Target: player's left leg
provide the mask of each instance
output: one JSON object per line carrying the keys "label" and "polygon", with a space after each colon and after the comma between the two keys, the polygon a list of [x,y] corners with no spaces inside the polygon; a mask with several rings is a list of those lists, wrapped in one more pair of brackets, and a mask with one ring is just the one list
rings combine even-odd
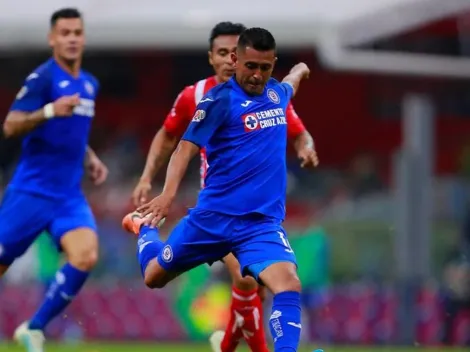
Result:
{"label": "player's left leg", "polygon": [[211,212],[195,209],[191,209],[188,216],[184,217],[172,231],[166,242],[160,241],[158,229],[143,225],[144,220],[139,213],[135,212],[127,215],[123,220],[123,228],[138,236],[137,249],[137,254],[145,284],[150,288],[162,288],[173,279],[182,273],[204,263],[212,263],[224,257],[229,251],[229,243],[224,241],[224,235],[231,230],[233,218]]}
{"label": "player's left leg", "polygon": [[288,242],[286,233],[277,221],[268,219],[260,220],[246,226],[246,231],[250,231],[251,235],[240,234],[240,239],[233,249],[234,253],[240,261],[243,273],[251,275],[266,286],[274,294],[272,311],[270,319],[270,328],[274,342],[275,352],[292,352],[297,351],[299,343],[301,330],[301,311],[300,300],[301,284],[297,274],[297,267],[295,255]]}
{"label": "player's left leg", "polygon": [[96,231],[96,226],[94,218],[86,200],[82,196],[64,201],[58,209],[55,217],[49,227],[49,232],[57,245],[65,254],[68,262],[56,273],[55,278],[50,285],[42,304],[29,322],[28,328],[31,330],[44,330],[48,323],[68,306],[75,296],[78,294],[98,260],[98,237]]}
{"label": "player's left leg", "polygon": [[240,339],[244,338],[252,352],[265,352],[269,351],[266,340],[263,322],[262,300],[258,292],[260,291],[259,286],[255,279],[249,276],[241,276],[240,264],[233,254],[230,254],[224,258],[224,262],[230,274],[232,281],[232,300],[230,308],[230,317],[229,322],[224,333],[220,332],[215,332],[211,337],[211,344],[214,352],[234,352],[239,343]]}

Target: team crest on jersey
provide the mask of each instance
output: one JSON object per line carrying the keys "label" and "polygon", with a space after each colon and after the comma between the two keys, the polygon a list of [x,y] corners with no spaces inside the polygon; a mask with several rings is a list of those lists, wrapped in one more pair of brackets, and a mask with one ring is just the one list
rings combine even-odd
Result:
{"label": "team crest on jersey", "polygon": [[268,89],[267,91],[267,95],[268,97],[273,103],[278,104],[280,103],[280,98],[277,92],[273,89]]}
{"label": "team crest on jersey", "polygon": [[197,110],[194,115],[192,119],[193,122],[198,122],[202,121],[205,117],[206,116],[206,112],[203,110]]}
{"label": "team crest on jersey", "polygon": [[241,117],[244,123],[245,131],[246,132],[254,131],[255,130],[259,129],[259,123],[258,119],[255,114],[247,114]]}
{"label": "team crest on jersey", "polygon": [[163,248],[162,253],[162,257],[163,261],[167,262],[167,263],[172,261],[173,257],[173,254],[172,249],[170,245],[167,245]]}
{"label": "team crest on jersey", "polygon": [[86,92],[90,95],[94,95],[94,91],[95,91],[93,86],[90,82],[86,81],[84,85]]}

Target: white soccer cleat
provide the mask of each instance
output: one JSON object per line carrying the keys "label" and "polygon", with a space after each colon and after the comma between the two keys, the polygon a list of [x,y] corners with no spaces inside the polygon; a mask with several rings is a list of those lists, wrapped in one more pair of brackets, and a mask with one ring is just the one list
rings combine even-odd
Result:
{"label": "white soccer cleat", "polygon": [[14,335],[14,340],[19,344],[26,348],[26,352],[44,352],[43,346],[45,341],[44,333],[40,330],[31,330],[28,326],[29,322],[24,322],[15,330]]}
{"label": "white soccer cleat", "polygon": [[221,348],[221,344],[223,340],[225,333],[224,331],[219,330],[212,333],[212,334],[209,339],[210,344],[213,352],[222,352]]}

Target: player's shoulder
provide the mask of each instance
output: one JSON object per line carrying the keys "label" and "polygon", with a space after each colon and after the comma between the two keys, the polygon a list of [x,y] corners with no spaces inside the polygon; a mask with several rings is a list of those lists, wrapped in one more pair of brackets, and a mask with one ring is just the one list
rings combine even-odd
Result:
{"label": "player's shoulder", "polygon": [[52,59],[49,59],[41,64],[28,74],[25,79],[25,82],[28,83],[45,82],[45,81],[49,82],[52,80],[54,67]]}
{"label": "player's shoulder", "polygon": [[268,80],[267,85],[270,86],[275,86],[281,84],[281,82],[276,79],[277,78],[272,77]]}
{"label": "player's shoulder", "polygon": [[271,77],[266,85],[268,88],[283,89],[287,86],[291,86],[290,85],[289,83],[279,81],[273,77]]}
{"label": "player's shoulder", "polygon": [[230,100],[230,95],[233,88],[230,81],[215,86],[208,91],[202,98],[199,102],[199,105],[202,105],[221,108],[228,107]]}
{"label": "player's shoulder", "polygon": [[288,83],[279,81],[275,78],[271,77],[266,84],[268,96],[272,101],[277,103],[279,99],[278,94],[281,94],[282,96],[286,96],[290,99],[292,95],[293,91],[293,87]]}
{"label": "player's shoulder", "polygon": [[210,92],[212,96],[217,98],[219,100],[225,100],[230,98],[230,94],[233,92],[234,86],[233,80],[229,80],[229,81],[217,85],[208,91],[209,94]]}

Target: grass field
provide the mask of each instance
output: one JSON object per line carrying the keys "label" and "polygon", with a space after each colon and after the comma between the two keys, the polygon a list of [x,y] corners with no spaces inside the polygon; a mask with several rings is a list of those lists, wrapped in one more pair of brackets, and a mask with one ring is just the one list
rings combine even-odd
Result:
{"label": "grass field", "polygon": [[[46,352],[210,352],[210,346],[203,344],[143,344],[121,343],[112,344],[108,343],[92,343],[88,344],[74,345],[52,344],[47,344]],[[411,347],[368,347],[324,346],[311,346],[303,347],[298,352],[312,352],[321,347],[326,352],[468,352],[470,348],[464,348],[448,349],[440,347],[436,348],[427,348],[419,346]],[[0,352],[23,352],[25,351],[15,345],[7,344],[0,344]],[[249,350],[242,347],[237,350],[240,352],[249,352]]]}

